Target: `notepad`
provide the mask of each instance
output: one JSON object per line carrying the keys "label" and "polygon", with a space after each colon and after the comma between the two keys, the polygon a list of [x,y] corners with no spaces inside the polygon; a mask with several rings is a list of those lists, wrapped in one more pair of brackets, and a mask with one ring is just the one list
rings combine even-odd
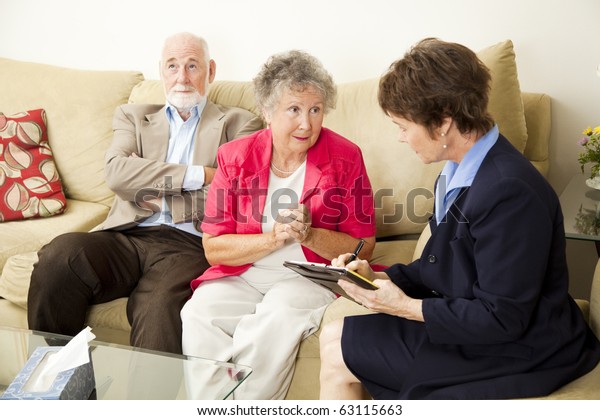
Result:
{"label": "notepad", "polygon": [[286,267],[295,271],[303,276],[320,285],[327,288],[337,294],[353,300],[336,282],[340,279],[344,279],[366,289],[375,290],[379,288],[372,281],[353,271],[340,267],[336,267],[324,264],[307,262],[293,261],[286,261],[282,264]]}

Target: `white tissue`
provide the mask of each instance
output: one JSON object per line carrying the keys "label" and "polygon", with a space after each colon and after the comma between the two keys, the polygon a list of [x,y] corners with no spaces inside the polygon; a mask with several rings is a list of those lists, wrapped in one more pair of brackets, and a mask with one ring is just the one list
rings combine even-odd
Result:
{"label": "white tissue", "polygon": [[50,354],[43,366],[38,366],[35,381],[28,387],[32,391],[43,391],[48,389],[52,384],[59,373],[82,365],[89,362],[89,356],[88,343],[95,338],[95,334],[91,333],[91,328],[88,326],[69,341],[62,349],[57,352]]}

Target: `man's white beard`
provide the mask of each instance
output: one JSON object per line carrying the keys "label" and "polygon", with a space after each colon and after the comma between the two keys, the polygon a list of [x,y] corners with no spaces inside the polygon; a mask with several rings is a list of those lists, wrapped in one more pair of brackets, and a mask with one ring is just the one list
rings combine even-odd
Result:
{"label": "man's white beard", "polygon": [[176,108],[180,112],[186,113],[193,107],[201,102],[204,98],[199,92],[190,87],[177,84],[168,92],[167,97],[168,102]]}

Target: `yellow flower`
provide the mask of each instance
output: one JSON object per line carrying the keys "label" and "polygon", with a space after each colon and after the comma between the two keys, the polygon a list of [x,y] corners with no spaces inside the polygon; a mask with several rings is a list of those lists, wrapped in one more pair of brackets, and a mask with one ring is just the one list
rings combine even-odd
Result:
{"label": "yellow flower", "polygon": [[578,162],[580,162],[582,174],[584,171],[584,166],[591,163],[591,179],[599,175],[600,175],[600,125],[593,128],[589,126],[581,132],[585,136],[579,140],[578,143],[582,148],[578,156]]}

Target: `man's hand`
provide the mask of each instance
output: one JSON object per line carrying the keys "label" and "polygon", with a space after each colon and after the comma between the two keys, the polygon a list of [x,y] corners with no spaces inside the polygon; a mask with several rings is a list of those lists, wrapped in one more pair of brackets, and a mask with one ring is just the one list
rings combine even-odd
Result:
{"label": "man's hand", "polygon": [[161,197],[149,196],[144,196],[142,200],[135,203],[140,207],[149,210],[155,213],[162,211],[162,204],[163,202]]}

